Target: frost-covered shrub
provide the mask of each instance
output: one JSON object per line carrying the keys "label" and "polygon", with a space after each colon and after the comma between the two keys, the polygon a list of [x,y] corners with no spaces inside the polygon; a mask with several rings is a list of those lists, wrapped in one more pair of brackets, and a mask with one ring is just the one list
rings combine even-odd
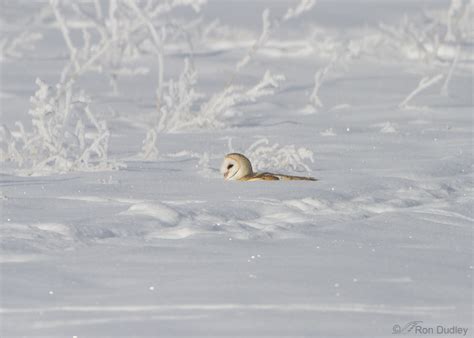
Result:
{"label": "frost-covered shrub", "polygon": [[251,102],[255,102],[260,98],[264,96],[273,95],[285,77],[280,74],[273,74],[268,71],[264,74],[262,79],[256,84],[250,87],[240,86],[228,86],[223,90],[213,95],[199,106],[197,101],[204,96],[195,92],[194,86],[198,75],[186,60],[183,72],[177,82],[169,80],[168,90],[163,96],[163,104],[160,110],[160,117],[158,125],[156,129],[160,132],[174,132],[182,130],[197,129],[213,129],[225,127],[227,120],[234,115],[240,104]]}
{"label": "frost-covered shrub", "polygon": [[[56,27],[60,30],[69,52],[69,62],[63,69],[61,81],[65,82],[69,78],[78,76],[88,72],[106,73],[109,78],[111,86],[117,93],[117,76],[122,75],[135,75],[148,73],[149,69],[145,67],[137,67],[133,63],[140,54],[140,46],[137,33],[132,34],[137,25],[131,16],[127,14],[117,0],[110,0],[108,10],[105,14],[99,1],[94,2],[94,12],[91,13],[84,8],[85,4],[78,2],[70,2],[55,0],[49,0],[57,23]],[[77,35],[77,30],[82,37],[82,43],[73,40],[72,36]]]}
{"label": "frost-covered shrub", "polygon": [[[189,6],[197,13],[207,0],[174,0],[138,2],[134,0],[111,0],[107,2],[95,1],[91,12],[90,3],[50,0],[50,4],[57,22],[57,26],[62,34],[70,55],[70,61],[63,71],[62,80],[89,72],[105,73],[109,78],[114,92],[118,93],[117,80],[119,76],[131,76],[147,74],[150,69],[142,65],[137,65],[137,60],[144,55],[153,55],[158,64],[157,101],[159,106],[164,83],[164,49],[167,42],[182,36],[180,26],[171,21],[168,15],[174,9],[178,7]],[[75,43],[72,38],[77,30],[82,36],[82,44]]]}
{"label": "frost-covered shrub", "polygon": [[289,145],[281,146],[277,143],[271,145],[268,139],[264,138],[260,138],[246,149],[244,153],[251,161],[255,170],[274,170],[272,169],[291,171],[301,171],[311,172],[310,167],[305,163],[309,162],[314,163],[313,152],[307,148],[301,147],[298,148],[294,145]]}
{"label": "frost-covered shrub", "polygon": [[[285,77],[280,74],[273,74],[267,70],[260,81],[252,87],[236,85],[235,81],[238,74],[253,58],[258,50],[266,44],[272,32],[284,22],[298,17],[303,13],[311,9],[315,5],[315,0],[302,0],[295,8],[289,8],[282,17],[271,20],[269,11],[265,10],[262,15],[263,27],[260,35],[252,46],[243,57],[236,64],[228,82],[223,89],[212,95],[199,105],[199,101],[202,97],[195,89],[197,73],[191,66],[191,62],[187,61],[178,81],[169,80],[167,91],[158,89],[157,94],[159,121],[155,129],[159,132],[173,132],[192,129],[212,129],[225,127],[228,120],[235,115],[239,105],[249,102],[255,102],[263,96],[273,95]],[[209,28],[202,32],[204,36],[219,23],[215,22]]]}
{"label": "frost-covered shrub", "polygon": [[229,86],[220,92],[216,93],[206,102],[201,106],[198,113],[191,123],[201,128],[219,128],[224,126],[226,118],[233,116],[239,104],[250,102],[256,102],[260,97],[273,95],[279,87],[281,82],[285,80],[284,74],[273,74],[267,70],[260,82],[250,88],[242,86]]}
{"label": "frost-covered shrub", "polygon": [[157,130],[171,132],[186,129],[219,128],[223,127],[227,118],[234,115],[237,105],[247,102],[254,102],[260,97],[274,94],[275,90],[285,78],[282,74],[273,74],[267,70],[260,82],[250,88],[234,84],[237,75],[252,59],[256,53],[268,40],[272,32],[284,22],[298,17],[315,5],[315,0],[303,0],[294,8],[289,8],[282,17],[272,20],[268,9],[264,10],[262,17],[262,31],[259,37],[243,57],[236,63],[234,71],[229,81],[223,89],[213,95],[197,109],[192,106],[200,97],[193,88],[196,82],[197,74],[190,66],[190,62],[185,62],[185,67],[177,83],[170,80],[168,87],[168,92],[163,95],[164,104],[160,110],[160,121]]}
{"label": "frost-covered shrub", "polygon": [[182,128],[187,124],[192,123],[192,120],[196,117],[195,106],[196,102],[203,96],[195,91],[195,87],[197,79],[197,73],[191,63],[186,58],[182,72],[177,82],[170,78],[168,84],[167,91],[164,92],[161,106],[160,107],[160,116],[157,128],[158,132],[169,131],[176,131]]}
{"label": "frost-covered shrub", "polygon": [[420,59],[431,64],[434,61],[452,61],[456,56],[456,45],[462,45],[466,47],[466,57],[472,60],[472,54],[469,50],[474,42],[474,34],[471,23],[474,19],[474,3],[469,0],[452,0],[449,7],[442,11],[425,11],[423,16],[414,17],[404,16],[397,26],[393,26],[384,24],[380,24],[380,28],[384,34],[386,46],[390,47],[397,52],[401,52],[403,56],[413,59]]}
{"label": "frost-covered shrub", "polygon": [[19,166],[20,172],[26,174],[39,175],[57,172],[107,170],[119,168],[119,163],[109,160],[108,155],[109,138],[110,134],[105,121],[97,120],[90,108],[90,101],[84,94],[74,95],[72,91],[72,83],[57,85],[54,89],[38,79],[36,83],[39,88],[31,99],[31,107],[28,113],[31,117],[32,129],[28,132],[20,122],[16,122],[17,130],[10,132],[4,125],[3,132],[1,157],[5,161],[13,161]]}

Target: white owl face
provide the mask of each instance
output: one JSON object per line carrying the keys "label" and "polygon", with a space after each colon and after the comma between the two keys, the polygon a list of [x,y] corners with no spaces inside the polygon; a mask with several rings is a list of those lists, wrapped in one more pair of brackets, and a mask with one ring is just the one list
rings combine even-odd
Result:
{"label": "white owl face", "polygon": [[221,166],[221,172],[224,176],[224,180],[238,180],[244,177],[252,174],[252,168],[249,160],[244,156],[240,154],[236,153],[231,153],[226,156]]}

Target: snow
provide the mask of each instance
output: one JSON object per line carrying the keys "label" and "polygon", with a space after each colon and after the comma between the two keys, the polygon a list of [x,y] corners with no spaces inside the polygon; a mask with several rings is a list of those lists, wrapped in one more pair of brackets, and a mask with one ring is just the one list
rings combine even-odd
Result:
{"label": "snow", "polygon": [[[9,2],[2,5],[1,108],[1,255],[0,337],[23,336],[255,336],[392,337],[392,327],[422,320],[424,326],[466,327],[472,336],[472,232],[473,228],[472,159],[472,34],[458,17],[460,1],[323,1],[273,2],[199,1],[193,9],[184,2],[165,16],[188,30],[180,36],[172,27],[162,51],[150,45],[126,47],[121,65],[111,58],[115,49],[109,50],[89,69],[86,58],[98,51],[93,48],[71,59],[61,30],[70,29],[72,45],[80,47],[83,32],[74,28],[85,26],[67,2]],[[54,109],[63,114],[71,107],[73,126],[65,119],[54,126],[54,143],[62,152],[61,159],[74,161],[74,165],[48,163],[46,172],[38,169],[44,157],[30,149],[44,149],[42,140],[25,150],[18,141],[23,135],[14,123],[20,120],[29,137],[35,137],[30,98],[37,92],[36,78],[53,87],[63,78],[74,77],[74,95],[83,98],[80,87],[91,101],[76,108],[58,99]],[[316,177],[318,182],[225,182],[218,170],[226,152],[246,152],[259,169]],[[109,138],[84,162],[80,156],[89,149],[63,142],[75,139],[90,145],[98,134]],[[162,111],[170,113],[164,118],[156,112],[159,75],[157,55],[163,56]],[[142,25],[141,37],[150,36],[147,18],[121,24]],[[103,5],[103,32],[118,33],[105,24],[110,7]],[[12,153],[29,156],[21,168]],[[57,26],[55,8],[66,22]],[[85,12],[94,13],[94,5],[83,4]],[[467,1],[466,19],[474,13]],[[191,52],[184,36],[195,42]],[[100,127],[89,121],[92,111]],[[61,139],[61,131],[68,129],[68,138]],[[75,61],[82,73],[74,76]],[[44,105],[33,106],[47,115]],[[141,18],[144,9],[132,9]],[[261,19],[266,7],[269,11],[267,19]],[[218,107],[210,114],[204,107]],[[421,40],[411,40],[409,31]]]}

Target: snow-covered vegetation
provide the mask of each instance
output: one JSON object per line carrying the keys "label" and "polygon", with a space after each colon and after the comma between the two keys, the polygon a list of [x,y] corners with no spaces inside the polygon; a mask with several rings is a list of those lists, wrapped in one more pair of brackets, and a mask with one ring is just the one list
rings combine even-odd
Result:
{"label": "snow-covered vegetation", "polygon": [[[0,336],[220,336],[263,336],[384,337],[414,321],[419,327],[454,326],[472,329],[472,123],[472,95],[474,3],[470,0],[404,1],[263,0],[259,1],[152,0],[31,1],[2,1],[0,7],[0,159],[1,163],[0,254],[1,277]],[[241,152],[250,159],[255,170],[316,177],[317,182],[225,182],[218,168],[228,152]]]}
{"label": "snow-covered vegetation", "polygon": [[108,150],[110,133],[105,121],[97,120],[90,108],[90,99],[82,93],[73,96],[73,81],[66,84],[58,84],[54,89],[37,78],[36,83],[39,87],[30,100],[31,107],[28,113],[31,117],[32,131],[27,131],[21,121],[14,123],[17,129],[11,131],[5,126],[1,128],[2,133],[0,158],[4,161],[11,161],[17,164],[23,173],[30,175],[38,175],[79,170],[93,171],[98,170],[111,170],[120,167],[119,163],[108,160]]}
{"label": "snow-covered vegetation", "polygon": [[[260,171],[275,169],[291,172],[291,171],[295,171],[299,172],[304,171],[310,173],[311,170],[307,163],[314,163],[314,155],[312,151],[304,147],[300,147],[298,148],[293,145],[289,145],[281,146],[277,143],[271,144],[267,138],[261,137],[243,151],[236,151],[246,154],[255,168],[252,169]],[[236,152],[232,145],[232,141],[230,138],[229,143],[229,152]]]}

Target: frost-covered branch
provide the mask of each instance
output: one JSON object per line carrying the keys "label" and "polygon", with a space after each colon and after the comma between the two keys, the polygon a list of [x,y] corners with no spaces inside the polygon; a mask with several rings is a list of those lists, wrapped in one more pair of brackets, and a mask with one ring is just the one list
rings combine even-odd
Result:
{"label": "frost-covered branch", "polygon": [[126,3],[134,10],[138,17],[147,28],[150,34],[152,39],[153,47],[158,64],[158,80],[156,93],[157,101],[157,109],[159,110],[161,107],[162,92],[163,88],[164,74],[164,53],[163,49],[164,41],[166,37],[166,32],[162,27],[160,35],[153,23],[151,18],[143,11],[138,7],[137,3],[133,0],[130,0]]}
{"label": "frost-covered branch", "polygon": [[13,34],[2,37],[0,41],[0,60],[20,58],[23,57],[25,52],[28,51],[34,50],[34,44],[43,38],[43,36],[41,33],[30,31],[23,31],[15,35]]}
{"label": "frost-covered branch", "polygon": [[69,50],[71,63],[74,65],[76,73],[79,69],[79,63],[77,59],[77,50],[73,43],[72,43],[70,31],[66,24],[66,22],[59,9],[58,4],[58,0],[50,0],[50,4],[57,22],[66,44]]}
{"label": "frost-covered branch", "polygon": [[159,151],[157,147],[157,140],[158,134],[156,130],[157,129],[152,128],[147,131],[146,137],[143,141],[143,143],[141,151],[138,155],[139,158],[145,160],[154,160],[158,159]]}
{"label": "frost-covered branch", "polygon": [[418,108],[415,106],[411,106],[407,104],[416,96],[423,91],[434,85],[442,80],[444,76],[443,74],[439,74],[431,77],[427,76],[422,78],[419,83],[417,87],[399,104],[399,108],[404,109],[411,109]]}
{"label": "frost-covered branch", "polygon": [[316,2],[315,0],[301,0],[299,4],[294,8],[289,8],[283,16],[272,21],[270,18],[270,11],[267,9],[264,10],[262,14],[262,31],[259,37],[252,46],[247,52],[241,60],[236,64],[235,71],[230,81],[231,84],[235,76],[239,71],[247,65],[257,52],[261,48],[265,45],[274,31],[279,28],[282,23],[297,18],[306,12],[313,8]]}
{"label": "frost-covered branch", "polygon": [[[465,14],[469,5],[469,0],[452,0],[448,11],[447,18],[447,30],[445,40],[449,42],[456,42],[459,38],[462,30],[459,26],[462,18]],[[472,6],[472,0],[470,5]]]}
{"label": "frost-covered branch", "polygon": [[304,108],[304,112],[309,113],[315,113],[319,111],[323,106],[323,104],[319,96],[319,91],[322,85],[326,78],[327,74],[334,66],[335,58],[333,58],[330,63],[326,66],[320,69],[315,73],[314,78],[314,86],[311,94],[309,98],[309,104]]}
{"label": "frost-covered branch", "polygon": [[287,21],[298,17],[304,13],[312,9],[316,3],[316,0],[303,0],[294,8],[289,8],[285,14],[282,19],[282,21]]}
{"label": "frost-covered branch", "polygon": [[441,90],[441,94],[445,96],[448,96],[448,88],[451,81],[452,76],[457,65],[459,60],[461,47],[459,45],[456,50],[456,55],[449,69],[448,73],[444,82]]}
{"label": "frost-covered branch", "polygon": [[17,21],[14,26],[8,27],[2,24],[2,35],[0,38],[0,61],[6,61],[10,59],[20,59],[30,52],[34,51],[36,43],[43,39],[43,34],[40,33],[40,28],[48,27],[52,14],[49,6],[42,6],[38,12]]}
{"label": "frost-covered branch", "polygon": [[[334,54],[328,64],[324,67],[319,69],[315,72],[314,79],[314,86],[311,93],[309,97],[309,103],[303,108],[303,112],[310,114],[318,112],[324,106],[322,101],[319,96],[319,92],[323,84],[326,80],[329,73],[334,71],[338,68],[347,69],[350,62],[351,61],[360,54],[360,49],[353,46],[362,42],[355,42],[353,39],[347,48]],[[339,107],[345,104],[338,104]]]}
{"label": "frost-covered branch", "polygon": [[241,70],[244,66],[248,64],[259,48],[260,48],[266,43],[269,38],[271,32],[270,11],[267,9],[265,9],[262,14],[262,31],[259,37],[243,58],[238,62],[235,69],[235,73]]}

